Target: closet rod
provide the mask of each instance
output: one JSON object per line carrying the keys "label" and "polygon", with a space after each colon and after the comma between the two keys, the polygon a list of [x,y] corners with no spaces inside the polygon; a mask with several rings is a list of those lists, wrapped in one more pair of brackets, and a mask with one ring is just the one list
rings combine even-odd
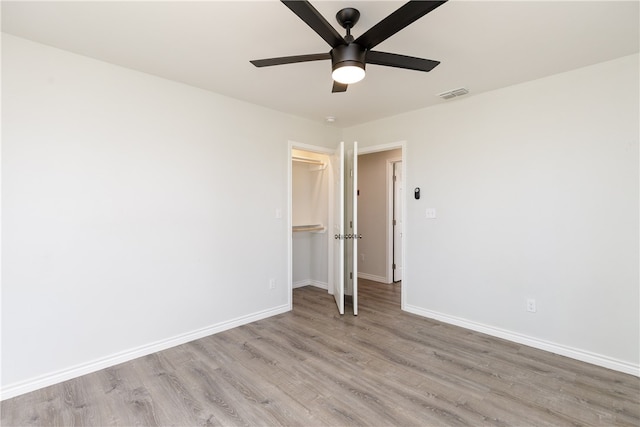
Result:
{"label": "closet rod", "polygon": [[305,158],[303,157],[293,156],[292,159],[294,161],[300,162],[313,164],[320,165],[324,166],[325,163],[320,160],[316,159]]}

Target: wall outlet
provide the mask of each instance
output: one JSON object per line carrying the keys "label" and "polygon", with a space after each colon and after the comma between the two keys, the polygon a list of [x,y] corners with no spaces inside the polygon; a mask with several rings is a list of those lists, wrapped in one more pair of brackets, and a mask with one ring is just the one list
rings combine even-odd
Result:
{"label": "wall outlet", "polygon": [[425,215],[427,219],[436,219],[437,217],[437,213],[435,208],[427,208],[425,211]]}
{"label": "wall outlet", "polygon": [[269,289],[274,290],[276,286],[276,280],[275,278],[271,278],[270,280],[269,278]]}
{"label": "wall outlet", "polygon": [[530,312],[534,313],[537,311],[536,307],[536,303],[535,299],[527,299],[526,304],[526,308],[528,312]]}
{"label": "wall outlet", "polygon": [[363,261],[364,263],[365,259],[365,254],[361,254],[361,261]]}

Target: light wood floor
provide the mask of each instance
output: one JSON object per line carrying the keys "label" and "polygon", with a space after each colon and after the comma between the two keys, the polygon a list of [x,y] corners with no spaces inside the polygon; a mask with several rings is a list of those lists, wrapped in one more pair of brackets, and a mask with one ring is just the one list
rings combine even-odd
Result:
{"label": "light wood floor", "polygon": [[201,425],[384,426],[482,426],[640,425],[640,379],[399,311],[400,286],[379,284],[364,280],[360,282],[360,316],[338,316],[332,297],[322,290],[309,287],[294,290],[294,311],[218,334],[2,402],[1,425],[48,425],[65,426]]}

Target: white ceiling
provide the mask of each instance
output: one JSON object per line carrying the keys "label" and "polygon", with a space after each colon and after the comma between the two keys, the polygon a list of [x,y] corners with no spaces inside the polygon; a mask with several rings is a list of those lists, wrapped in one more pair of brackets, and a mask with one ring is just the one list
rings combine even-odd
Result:
{"label": "white ceiling", "polygon": [[[248,60],[280,56],[327,52],[331,49],[321,38],[280,2],[273,0],[257,1],[107,1],[103,2],[87,1],[64,2],[2,1],[2,31],[105,61],[184,83],[316,121],[323,121],[326,116],[336,116],[336,125],[344,127],[444,102],[436,94],[463,86],[471,90],[468,96],[635,53],[639,50],[639,1],[450,1],[377,46],[376,50],[440,60],[441,64],[429,73],[368,65],[366,79],[349,87],[346,93],[331,94],[331,61],[321,61],[256,69]],[[402,5],[402,1],[316,1],[311,2],[340,33],[345,33],[335,20],[335,12],[344,7],[357,7],[362,17],[352,33],[356,37]]]}

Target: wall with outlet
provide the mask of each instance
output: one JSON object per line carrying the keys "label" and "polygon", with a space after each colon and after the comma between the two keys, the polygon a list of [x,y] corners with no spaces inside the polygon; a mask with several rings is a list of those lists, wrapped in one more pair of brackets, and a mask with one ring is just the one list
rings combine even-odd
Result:
{"label": "wall with outlet", "polygon": [[[406,252],[404,280],[405,309],[625,371],[639,373],[640,326],[639,287],[639,156],[638,55],[634,55],[486,93],[457,98],[441,105],[345,129],[344,140],[357,139],[362,147],[402,140],[407,142],[407,195]],[[413,188],[421,187],[421,199],[413,199]],[[436,218],[428,219],[430,207],[437,210]]]}
{"label": "wall with outlet", "polygon": [[287,291],[287,220],[278,213],[287,212],[288,139],[333,147],[340,137],[338,129],[304,120],[178,83],[151,76],[2,34],[2,391],[5,398],[289,309],[290,295]]}
{"label": "wall with outlet", "polygon": [[[2,398],[9,397],[290,309],[291,296],[287,289],[287,200],[288,140],[332,148],[338,140],[358,141],[362,147],[406,140],[406,247],[404,271],[404,308],[413,312],[533,344],[628,371],[639,370],[638,133],[638,55],[631,56],[480,95],[471,94],[434,107],[345,129],[312,122],[205,91],[10,36],[2,35]],[[414,187],[422,188],[420,200],[412,199]],[[435,218],[426,218],[429,208],[438,210]]]}

